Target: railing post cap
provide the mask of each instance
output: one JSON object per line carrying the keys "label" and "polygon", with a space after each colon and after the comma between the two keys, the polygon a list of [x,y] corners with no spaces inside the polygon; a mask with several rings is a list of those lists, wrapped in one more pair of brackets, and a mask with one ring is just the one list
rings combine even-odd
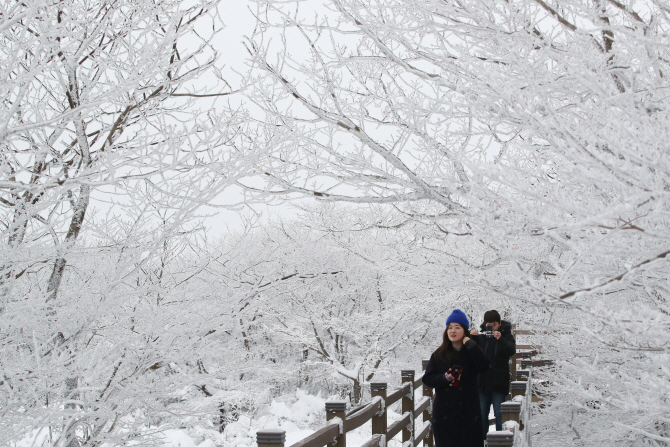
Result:
{"label": "railing post cap", "polygon": [[511,401],[509,402],[505,402],[501,403],[501,411],[504,412],[520,412],[521,410],[521,403],[519,402],[515,402]]}
{"label": "railing post cap", "polygon": [[285,437],[286,431],[279,429],[266,429],[257,431],[256,436],[258,444],[285,444]]}
{"label": "railing post cap", "polygon": [[524,391],[527,387],[528,383],[527,381],[512,381],[511,384],[511,389],[524,389]]}
{"label": "railing post cap", "polygon": [[413,377],[415,374],[415,370],[401,370],[401,377]]}
{"label": "railing post cap", "polygon": [[387,383],[385,382],[371,382],[370,385],[371,390],[383,390],[387,389]]}
{"label": "railing post cap", "polygon": [[343,401],[330,401],[325,403],[325,408],[327,412],[341,412],[346,411],[347,402]]}
{"label": "railing post cap", "polygon": [[430,360],[431,359],[423,359],[422,362],[422,366],[427,366]]}
{"label": "railing post cap", "polygon": [[499,446],[512,446],[514,441],[514,434],[509,431],[497,431],[495,432],[489,432],[486,437],[487,444],[490,446],[498,445]]}

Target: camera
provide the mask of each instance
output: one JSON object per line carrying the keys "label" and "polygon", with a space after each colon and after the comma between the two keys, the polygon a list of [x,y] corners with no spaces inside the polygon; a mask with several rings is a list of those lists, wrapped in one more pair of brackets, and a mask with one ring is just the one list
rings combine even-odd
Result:
{"label": "camera", "polygon": [[487,339],[489,339],[494,338],[493,333],[493,326],[491,325],[486,325],[485,330],[485,334]]}

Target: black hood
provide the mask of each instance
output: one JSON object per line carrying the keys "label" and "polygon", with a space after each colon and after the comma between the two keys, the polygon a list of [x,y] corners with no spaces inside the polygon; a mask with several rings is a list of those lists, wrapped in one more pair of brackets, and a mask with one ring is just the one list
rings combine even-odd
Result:
{"label": "black hood", "polygon": [[[501,325],[498,331],[502,333],[501,334],[511,333],[512,325],[511,323],[505,320],[501,320]],[[486,330],[486,324],[485,322],[480,325],[480,329],[482,332]]]}

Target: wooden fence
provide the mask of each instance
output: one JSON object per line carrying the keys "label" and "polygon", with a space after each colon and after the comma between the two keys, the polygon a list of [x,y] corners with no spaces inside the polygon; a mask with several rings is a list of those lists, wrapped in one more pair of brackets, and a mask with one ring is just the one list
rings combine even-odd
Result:
{"label": "wooden fence", "polygon": [[[346,402],[336,401],[326,402],[325,407],[327,425],[294,444],[290,447],[347,447],[346,434],[371,420],[371,438],[360,447],[385,447],[391,439],[400,434],[403,447],[418,447],[422,442],[424,447],[433,447],[432,419],[431,417],[433,390],[422,383],[422,376],[415,378],[415,370],[401,370],[401,385],[389,393],[387,389],[387,383],[370,383],[371,399],[368,403],[347,411]],[[510,371],[512,378],[510,389],[510,400],[502,404],[503,423],[514,421],[519,425],[513,424],[519,429],[489,432],[487,439],[488,445],[513,446],[524,436],[529,441],[529,431],[524,429],[523,422],[527,424],[530,417],[530,402],[536,400],[533,396],[531,371],[533,366],[545,366],[547,361],[533,361],[532,356],[538,353],[535,346],[527,345],[517,345],[517,352],[510,363]],[[285,431],[277,429],[257,431],[257,447],[285,447]],[[388,426],[387,407],[401,400],[401,418]],[[415,400],[415,391],[422,386],[422,397]],[[517,331],[513,328],[513,336],[532,333],[529,331]],[[422,422],[419,427],[415,422],[421,414]],[[424,371],[429,360],[423,360]]]}

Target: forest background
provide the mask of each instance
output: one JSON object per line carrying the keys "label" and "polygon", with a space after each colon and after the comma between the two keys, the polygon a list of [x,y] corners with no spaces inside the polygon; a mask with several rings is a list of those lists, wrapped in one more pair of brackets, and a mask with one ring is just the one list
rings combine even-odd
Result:
{"label": "forest background", "polygon": [[186,424],[217,428],[257,411],[275,397],[301,389],[360,401],[370,380],[397,382],[396,371],[427,357],[439,342],[446,314],[458,305],[476,322],[491,307],[524,328],[557,330],[534,339],[557,364],[542,377],[553,402],[537,414],[535,430],[567,429],[574,445],[666,446],[670,440],[670,313],[668,280],[669,228],[668,88],[670,8],[665,1],[572,0],[446,1],[429,0],[189,1],[137,0],[11,0],[0,3],[0,232],[0,442],[6,446],[39,432],[41,446],[151,444],[157,432]]}

